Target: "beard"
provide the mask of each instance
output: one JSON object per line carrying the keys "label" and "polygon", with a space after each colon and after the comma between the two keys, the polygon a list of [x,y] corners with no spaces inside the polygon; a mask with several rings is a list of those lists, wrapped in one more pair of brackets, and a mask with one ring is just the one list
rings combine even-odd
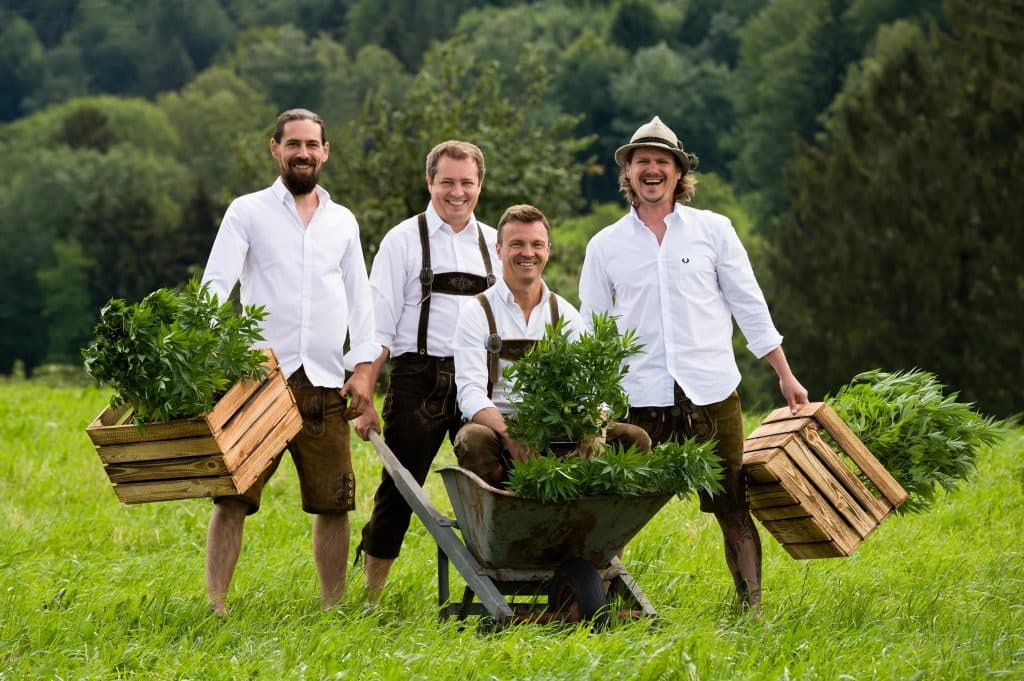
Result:
{"label": "beard", "polygon": [[294,165],[289,165],[288,169],[281,175],[283,183],[290,192],[294,195],[304,195],[308,194],[314,190],[318,182],[319,174],[319,168],[315,168],[312,172],[300,174],[296,172]]}

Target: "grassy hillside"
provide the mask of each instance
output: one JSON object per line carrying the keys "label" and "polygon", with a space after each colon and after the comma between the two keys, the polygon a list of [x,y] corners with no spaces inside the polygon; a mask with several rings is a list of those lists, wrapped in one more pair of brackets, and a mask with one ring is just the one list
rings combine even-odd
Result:
{"label": "grassy hillside", "polygon": [[[231,617],[223,622],[206,613],[202,568],[209,502],[201,499],[126,507],[116,501],[84,430],[107,398],[101,391],[11,383],[0,386],[0,679],[58,678],[69,679],[408,679],[616,679],[1024,679],[1024,429],[1016,429],[998,450],[983,455],[978,478],[924,516],[887,519],[850,559],[793,561],[765,531],[765,607],[762,621],[740,619],[731,608],[732,586],[724,565],[717,526],[697,511],[695,501],[669,503],[627,548],[623,560],[661,615],[658,620],[621,624],[598,634],[576,627],[526,624],[489,637],[436,619],[436,549],[423,527],[416,520],[380,608],[363,608],[360,570],[350,571],[348,600],[332,612],[320,612],[307,520],[299,508],[295,469],[287,462],[267,489],[262,511],[248,521],[243,552],[230,597]],[[367,518],[379,468],[369,445],[357,445],[358,508],[353,517],[354,536]],[[443,510],[450,509],[437,476],[431,476],[428,491]]]}

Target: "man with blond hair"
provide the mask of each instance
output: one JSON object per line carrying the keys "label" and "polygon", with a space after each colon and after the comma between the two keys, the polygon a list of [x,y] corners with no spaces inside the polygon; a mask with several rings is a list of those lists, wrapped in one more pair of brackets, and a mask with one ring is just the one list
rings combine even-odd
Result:
{"label": "man with blond hair", "polygon": [[[501,272],[495,253],[496,230],[478,221],[474,214],[485,176],[485,157],[478,147],[466,141],[448,140],[437,145],[427,154],[425,177],[430,199],[425,211],[398,224],[386,234],[373,261],[370,278],[374,296],[378,343],[384,348],[370,370],[374,382],[390,359],[390,379],[382,410],[384,441],[421,486],[445,437],[453,439],[463,420],[457,405],[452,343],[452,334],[461,301],[490,287]],[[411,521],[411,510],[388,473],[383,470],[371,517],[364,527],[356,558],[365,553],[364,579],[369,600],[378,600]],[[366,440],[369,430],[381,431],[378,416],[372,406],[354,423],[357,433]]]}

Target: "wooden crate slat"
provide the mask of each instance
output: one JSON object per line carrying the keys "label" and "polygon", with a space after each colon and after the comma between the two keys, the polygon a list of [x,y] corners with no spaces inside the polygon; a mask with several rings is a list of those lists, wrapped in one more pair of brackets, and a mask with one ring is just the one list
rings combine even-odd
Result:
{"label": "wooden crate slat", "polygon": [[289,440],[297,434],[302,428],[302,421],[301,416],[296,409],[287,413],[273,432],[272,436],[268,437],[261,441],[237,469],[232,473],[235,486],[240,492],[248,489],[269,465],[273,458],[285,448]]}
{"label": "wooden crate slat", "polygon": [[176,500],[180,499],[229,495],[236,493],[234,483],[230,477],[222,476],[221,477],[199,478],[145,482],[122,483],[114,484],[113,488],[120,501],[127,504]]}
{"label": "wooden crate slat", "polygon": [[758,438],[785,433],[798,432],[812,422],[811,418],[803,417],[778,421],[770,423],[763,423],[756,428],[747,438]]}
{"label": "wooden crate slat", "polygon": [[857,499],[859,503],[874,519],[876,523],[885,519],[891,512],[894,507],[886,500],[880,500],[872,493],[846,464],[838,453],[833,450],[821,437],[815,429],[809,427],[803,435],[804,443],[817,454],[818,458],[832,473],[845,488]]}
{"label": "wooden crate slat", "polygon": [[877,460],[847,425],[830,406],[824,403],[818,413],[817,418],[844,451],[860,468],[864,474],[893,506],[899,506],[907,499],[907,493],[902,487]]}
{"label": "wooden crate slat", "polygon": [[104,413],[110,410],[107,406],[86,430],[95,446],[147,442],[202,436],[211,434],[204,419],[200,418],[192,419],[183,419],[160,423],[147,424],[143,429],[131,424],[108,426],[103,426],[102,421],[110,416]]}
{"label": "wooden crate slat", "polygon": [[105,470],[110,480],[116,483],[171,479],[199,478],[229,474],[222,457],[218,454],[208,456],[186,457],[157,461],[150,461],[138,463],[108,464]]}
{"label": "wooden crate slat", "polygon": [[[233,385],[218,401],[210,412],[205,415],[205,420],[212,432],[217,435],[234,416],[242,409],[255,393],[270,382],[265,379],[261,381],[252,381],[242,380]],[[263,365],[269,372],[267,378],[271,379],[280,372],[277,359],[272,349],[267,348],[263,350],[267,358]]]}
{"label": "wooden crate slat", "polygon": [[761,522],[781,544],[828,542],[830,538],[809,516],[804,518],[782,519],[765,521]]}
{"label": "wooden crate slat", "polygon": [[[785,454],[786,450],[778,450],[779,454],[773,459],[770,465],[783,487],[822,525],[824,530],[841,549],[852,551],[860,542],[861,538],[836,511],[832,506],[823,499],[818,491],[794,462]],[[752,507],[755,501],[751,498]]]}
{"label": "wooden crate slat", "polygon": [[810,518],[808,511],[798,504],[794,504],[786,506],[764,507],[752,511],[761,522],[768,521],[795,518]]}
{"label": "wooden crate slat", "polygon": [[189,457],[194,456],[220,454],[220,449],[216,440],[208,432],[205,436],[146,442],[117,444],[100,446],[96,448],[102,462],[109,465],[137,462],[163,460],[178,457]]}
{"label": "wooden crate slat", "polygon": [[784,547],[793,558],[800,559],[808,559],[842,557],[850,555],[850,552],[845,552],[833,542],[818,542],[816,543],[796,543],[783,545]]}
{"label": "wooden crate slat", "polygon": [[747,489],[752,511],[756,514],[760,509],[785,506],[799,505],[799,501],[783,487],[776,483],[763,485],[753,484],[748,484]]}
{"label": "wooden crate slat", "polygon": [[799,406],[795,414],[791,412],[788,406],[778,408],[769,413],[760,423],[769,423],[797,419],[805,417],[815,417],[822,402],[812,402],[807,404]]}
{"label": "wooden crate slat", "polygon": [[748,483],[767,484],[777,483],[778,479],[769,466],[762,463],[747,465],[744,468]]}
{"label": "wooden crate slat", "polygon": [[762,452],[769,452],[778,447],[784,446],[786,442],[789,438],[793,437],[793,433],[787,432],[760,437],[756,437],[752,435],[745,440],[744,445],[744,460],[746,461],[748,456],[753,457]]}
{"label": "wooden crate slat", "polygon": [[[247,418],[238,422],[237,427],[233,426],[222,432],[220,440],[226,465],[233,471],[237,470],[252,453],[261,440],[272,432],[287,411],[293,411],[297,414],[293,397],[283,382],[279,391],[265,391],[265,397],[261,395],[259,400],[250,403],[251,408]],[[232,442],[227,445],[227,439]]]}
{"label": "wooden crate slat", "polygon": [[791,459],[801,470],[818,491],[822,499],[832,506],[845,521],[858,535],[861,540],[876,526],[877,522],[837,480],[800,438],[794,438],[785,448]]}

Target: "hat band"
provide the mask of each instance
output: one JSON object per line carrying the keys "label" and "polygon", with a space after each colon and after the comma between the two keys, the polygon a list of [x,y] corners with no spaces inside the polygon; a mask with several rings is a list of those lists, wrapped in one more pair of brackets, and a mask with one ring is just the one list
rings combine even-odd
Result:
{"label": "hat band", "polygon": [[672,142],[666,139],[657,137],[643,137],[631,141],[630,144],[656,143],[675,148],[682,149],[681,144]]}

